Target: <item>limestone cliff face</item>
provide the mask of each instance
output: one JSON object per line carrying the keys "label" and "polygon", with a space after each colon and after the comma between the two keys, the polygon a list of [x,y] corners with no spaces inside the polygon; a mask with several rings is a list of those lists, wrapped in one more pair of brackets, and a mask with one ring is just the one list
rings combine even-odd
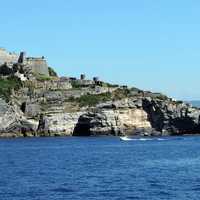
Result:
{"label": "limestone cliff face", "polygon": [[110,102],[106,103],[97,105],[92,111],[86,109],[81,112],[65,113],[57,113],[44,116],[41,117],[39,132],[51,135],[57,134],[64,135],[84,136],[89,135],[111,135],[134,134],[137,130],[139,134],[143,130],[148,130],[152,128],[151,124],[148,118],[148,114],[142,107],[142,101],[135,99],[123,99],[125,100]]}
{"label": "limestone cliff face", "polygon": [[126,134],[133,135],[163,135],[191,133],[200,133],[199,118],[200,114],[200,110],[192,107],[183,103],[179,103],[170,101],[163,101],[150,98],[131,98],[127,99],[124,99],[120,101],[109,102],[97,105],[92,111],[87,111],[70,114],[69,113],[52,115],[45,118],[46,129],[51,133],[62,132],[66,135],[84,136],[95,135],[122,135]]}
{"label": "limestone cliff face", "polygon": [[24,116],[20,109],[15,105],[11,105],[6,103],[4,100],[0,99],[0,138],[1,136],[6,137],[11,136],[15,137],[16,136],[28,136],[35,135],[38,127],[38,123],[36,120],[28,119]]}
{"label": "limestone cliff face", "polygon": [[148,119],[148,115],[142,108],[138,109],[137,107],[136,109],[132,108],[134,109],[129,109],[117,110],[116,112],[117,120],[117,124],[119,124],[120,129],[122,129],[124,133],[126,132],[131,134],[132,132],[132,130],[139,129],[147,129],[151,128],[151,124]]}
{"label": "limestone cliff face", "polygon": [[[47,108],[46,113],[41,114],[39,119],[34,119],[33,117],[35,113],[35,104],[31,104],[31,108],[28,113],[23,113],[16,104],[10,105],[1,99],[0,104],[0,136],[79,136],[102,135],[142,135],[144,136],[159,135],[187,134],[200,133],[200,124],[199,120],[200,116],[200,110],[185,104],[167,100],[166,101],[152,98],[127,98],[116,101],[110,101],[105,103],[101,103],[91,109],[92,108],[84,108],[80,111],[69,112],[62,107],[62,103],[56,105],[54,101],[54,105]],[[36,109],[39,115],[41,111]]]}
{"label": "limestone cliff face", "polygon": [[138,130],[151,129],[151,125],[149,121],[148,120],[148,116],[146,112],[142,109],[133,108],[131,109],[127,108],[125,109],[116,109],[118,110],[106,109],[100,110],[96,112],[90,112],[85,114],[80,117],[78,122],[74,131],[74,135],[81,135],[86,133],[89,135],[117,135],[130,134],[134,134],[134,131]]}
{"label": "limestone cliff face", "polygon": [[143,106],[144,110],[148,113],[149,117],[149,120],[152,125],[152,127],[161,132],[164,134],[167,133],[175,134],[194,133],[199,133],[200,131],[199,121],[200,117],[200,110],[184,103],[175,102],[171,101],[162,101],[149,98],[145,98],[143,101]]}
{"label": "limestone cliff face", "polygon": [[39,123],[38,129],[38,133],[41,135],[48,136],[68,136],[73,135],[74,130],[77,123],[78,123],[79,117],[84,113],[80,112],[77,112],[73,113],[61,113],[53,114],[49,116],[41,116]]}

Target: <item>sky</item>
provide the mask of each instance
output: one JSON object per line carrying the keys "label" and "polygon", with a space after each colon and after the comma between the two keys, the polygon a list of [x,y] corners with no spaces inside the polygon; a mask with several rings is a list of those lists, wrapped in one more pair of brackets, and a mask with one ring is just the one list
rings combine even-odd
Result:
{"label": "sky", "polygon": [[54,68],[60,76],[78,76],[82,73],[86,74],[89,79],[96,75],[105,81],[137,87],[141,89],[164,93],[173,98],[187,100],[195,100],[200,99],[200,14],[200,0],[194,0],[110,0],[36,0],[32,1],[22,0],[15,1],[9,0],[0,0],[1,9],[0,16],[0,46],[14,52],[26,51],[28,56],[44,56],[48,60],[48,64]]}

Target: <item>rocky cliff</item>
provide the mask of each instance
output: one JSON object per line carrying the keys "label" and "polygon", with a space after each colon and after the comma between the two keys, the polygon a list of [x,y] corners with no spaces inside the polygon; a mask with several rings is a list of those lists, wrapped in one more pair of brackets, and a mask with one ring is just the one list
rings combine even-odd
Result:
{"label": "rocky cliff", "polygon": [[[133,135],[148,136],[169,135],[196,134],[200,133],[200,110],[180,101],[176,101],[159,93],[154,93],[124,86],[114,85],[100,81],[96,78],[93,80],[88,80],[82,75],[80,79],[69,77],[61,77],[51,76],[52,72],[49,77],[39,77],[30,78],[29,74],[23,72],[23,66],[19,63],[8,64],[13,73],[0,76],[0,137],[28,136],[80,136],[103,135]],[[26,77],[21,80],[20,77]],[[20,74],[24,76],[17,76]]]}
{"label": "rocky cliff", "polygon": [[0,101],[0,128],[1,136],[73,136],[108,135],[136,135],[149,136],[166,135],[191,134],[200,133],[200,124],[199,122],[200,110],[180,102],[176,102],[168,100],[167,101],[156,99],[149,97],[144,97],[136,98],[132,97],[114,101],[100,103],[93,107],[86,107],[70,110],[68,106],[63,103],[51,106],[49,104],[46,108],[38,106],[37,102],[26,104],[26,111],[22,112],[21,107],[14,103],[12,104],[8,104],[3,100]]}

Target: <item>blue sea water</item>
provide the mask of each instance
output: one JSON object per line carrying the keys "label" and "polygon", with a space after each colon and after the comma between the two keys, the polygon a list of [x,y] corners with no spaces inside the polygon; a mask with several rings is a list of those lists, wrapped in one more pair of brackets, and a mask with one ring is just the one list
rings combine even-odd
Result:
{"label": "blue sea water", "polygon": [[144,140],[137,140],[125,142],[120,141],[118,137],[86,137],[80,138],[76,137],[56,138],[32,138],[0,139],[0,200],[103,200],[168,200],[172,199],[181,200],[200,200],[200,137],[186,136],[188,137],[169,137],[162,139],[152,138]]}

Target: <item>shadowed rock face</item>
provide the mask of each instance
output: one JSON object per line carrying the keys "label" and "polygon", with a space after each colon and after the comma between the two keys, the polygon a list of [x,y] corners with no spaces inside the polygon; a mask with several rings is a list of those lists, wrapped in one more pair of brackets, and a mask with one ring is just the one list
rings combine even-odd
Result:
{"label": "shadowed rock face", "polygon": [[150,99],[146,98],[147,99],[143,99],[143,109],[148,113],[148,117],[151,124],[153,128],[160,132],[168,134],[168,133],[175,134],[181,134],[188,133],[186,134],[200,133],[199,122],[200,110],[198,109],[193,108],[190,106],[183,103],[179,103],[168,101],[160,101],[149,98]]}
{"label": "shadowed rock face", "polygon": [[195,122],[192,118],[184,117],[182,118],[178,118],[174,119],[171,123],[171,127],[174,127],[175,129],[174,133],[181,134],[185,134],[183,133],[188,134],[186,133],[191,134],[199,133],[199,125],[195,123]]}

